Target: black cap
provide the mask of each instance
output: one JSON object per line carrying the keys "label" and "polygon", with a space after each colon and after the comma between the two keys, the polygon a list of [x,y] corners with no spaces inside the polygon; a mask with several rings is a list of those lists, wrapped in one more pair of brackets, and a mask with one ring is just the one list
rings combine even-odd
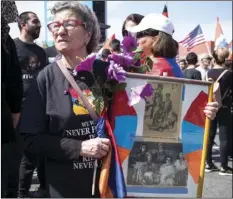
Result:
{"label": "black cap", "polygon": [[108,29],[112,26],[108,25],[107,25],[103,23],[99,23],[100,29]]}

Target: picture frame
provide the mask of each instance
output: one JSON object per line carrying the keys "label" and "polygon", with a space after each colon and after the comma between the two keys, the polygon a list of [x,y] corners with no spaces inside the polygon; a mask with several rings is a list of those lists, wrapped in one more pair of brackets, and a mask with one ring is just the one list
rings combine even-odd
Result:
{"label": "picture frame", "polygon": [[[124,88],[115,93],[114,100],[118,100],[123,97],[131,101],[132,91],[137,87],[141,87],[150,84],[154,89],[153,93],[158,89],[158,85],[162,84],[165,89],[167,87],[163,85],[169,85],[163,94],[163,98],[169,91],[175,104],[169,109],[177,114],[177,125],[170,131],[148,131],[145,127],[145,117],[151,112],[145,111],[146,103],[150,102],[154,95],[142,99],[131,106],[126,104],[118,103],[114,103],[112,108],[117,113],[111,113],[110,116],[114,134],[118,148],[126,185],[127,193],[127,197],[177,197],[182,198],[202,196],[206,150],[208,138],[210,120],[206,118],[203,112],[206,103],[212,100],[213,85],[209,82],[170,77],[165,77],[131,73],[127,73],[126,84]],[[175,182],[176,186],[157,186],[161,184],[157,178],[157,184],[134,184],[132,177],[132,163],[131,157],[135,150],[139,150],[137,142],[148,144],[151,148],[154,144],[156,150],[156,144],[162,143],[168,146],[182,146],[182,153],[186,162],[187,168],[187,181],[180,186],[179,183]],[[174,96],[171,90],[172,85],[176,87]],[[177,160],[172,158],[172,165]],[[123,116],[118,115],[119,111]],[[173,153],[178,153],[173,150]]]}

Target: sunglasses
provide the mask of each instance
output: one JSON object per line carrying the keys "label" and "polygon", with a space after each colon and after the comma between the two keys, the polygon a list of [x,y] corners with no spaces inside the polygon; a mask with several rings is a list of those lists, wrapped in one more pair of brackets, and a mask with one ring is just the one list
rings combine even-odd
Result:
{"label": "sunglasses", "polygon": [[138,39],[149,36],[152,37],[154,37],[158,35],[159,33],[159,31],[151,29],[147,29],[149,30],[146,30],[139,32],[136,34],[136,38]]}

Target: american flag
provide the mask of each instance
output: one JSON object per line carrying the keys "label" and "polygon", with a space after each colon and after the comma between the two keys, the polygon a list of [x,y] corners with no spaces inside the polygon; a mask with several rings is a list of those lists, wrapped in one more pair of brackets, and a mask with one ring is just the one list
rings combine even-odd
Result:
{"label": "american flag", "polygon": [[180,41],[179,44],[185,47],[186,48],[188,49],[186,50],[191,50],[194,46],[199,44],[205,42],[205,40],[204,35],[200,26],[199,24],[198,26],[185,37],[184,40]]}
{"label": "american flag", "polygon": [[179,56],[179,52],[178,52],[175,58],[176,59],[176,63],[179,63],[180,57]]}

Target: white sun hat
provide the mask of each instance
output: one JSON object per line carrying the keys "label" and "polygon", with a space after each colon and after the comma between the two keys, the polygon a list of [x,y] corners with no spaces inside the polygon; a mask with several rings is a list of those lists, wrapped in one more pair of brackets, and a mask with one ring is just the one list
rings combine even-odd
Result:
{"label": "white sun hat", "polygon": [[161,14],[156,13],[153,13],[146,15],[137,26],[135,26],[129,29],[129,32],[135,33],[143,31],[148,29],[152,29],[160,31],[168,34],[172,36],[174,32],[174,27],[170,19]]}

